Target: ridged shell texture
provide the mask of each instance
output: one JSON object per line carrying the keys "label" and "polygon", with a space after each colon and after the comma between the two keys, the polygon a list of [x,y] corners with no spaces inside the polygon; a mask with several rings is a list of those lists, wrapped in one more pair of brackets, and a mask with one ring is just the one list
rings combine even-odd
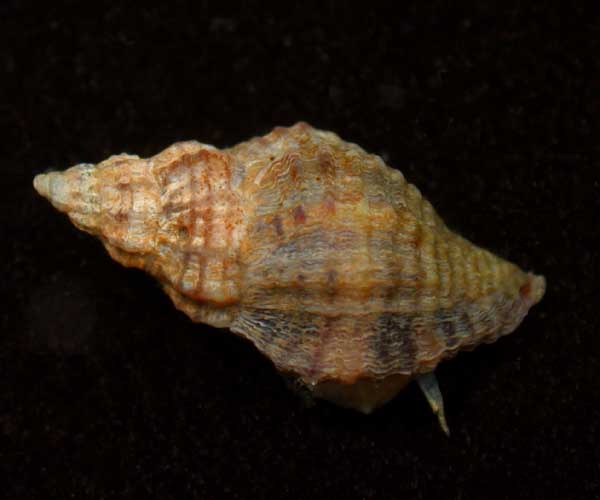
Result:
{"label": "ridged shell texture", "polygon": [[148,160],[122,153],[95,165],[85,164],[35,177],[34,186],[81,229],[98,236],[113,258],[125,266],[143,269],[159,280],[177,307],[193,320],[229,329],[248,339],[282,371],[300,378],[308,386],[329,380],[349,385],[362,380],[380,380],[399,375],[412,376],[432,371],[442,359],[512,332],[544,293],[545,279],[522,271],[518,267],[473,244],[448,229],[427,200],[400,172],[385,165],[381,158],[335,136],[301,123],[289,128],[277,128],[265,136],[222,150],[193,141],[177,143]]}

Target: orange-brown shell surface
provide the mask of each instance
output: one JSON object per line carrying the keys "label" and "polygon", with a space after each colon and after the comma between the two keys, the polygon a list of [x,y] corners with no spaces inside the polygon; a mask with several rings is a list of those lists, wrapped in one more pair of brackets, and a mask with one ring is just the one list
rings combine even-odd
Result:
{"label": "orange-brown shell surface", "polygon": [[385,165],[381,158],[333,135],[301,123],[223,150],[193,141],[177,143],[148,160],[125,154],[110,157],[97,165],[85,164],[35,177],[35,188],[69,217],[77,227],[98,237],[114,259],[124,265],[143,269],[158,279],[176,306],[195,321],[229,329],[249,340],[283,372],[297,377],[309,387],[362,386],[373,384],[387,392],[390,381],[399,381],[374,406],[388,399],[412,377],[432,371],[439,362],[462,351],[512,332],[545,291],[544,278],[524,272],[514,265],[473,244],[448,229],[426,198],[397,171]]}

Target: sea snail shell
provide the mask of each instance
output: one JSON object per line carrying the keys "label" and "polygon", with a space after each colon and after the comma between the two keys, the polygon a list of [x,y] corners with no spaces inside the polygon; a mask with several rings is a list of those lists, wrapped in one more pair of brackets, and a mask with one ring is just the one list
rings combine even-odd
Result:
{"label": "sea snail shell", "polygon": [[113,156],[96,165],[82,164],[62,171],[38,175],[34,180],[36,190],[69,216],[77,227],[98,237],[113,258],[125,266],[143,269],[160,281],[176,306],[195,321],[226,328],[251,341],[281,372],[295,377],[315,395],[367,413],[394,397],[412,379],[416,377],[446,431],[442,399],[432,372],[441,360],[512,332],[544,294],[546,281],[474,245],[446,227],[427,200],[396,170],[387,167],[381,159],[334,135],[300,122],[291,128],[277,128],[267,135],[222,150],[193,141],[177,143],[149,159],[124,154]]}

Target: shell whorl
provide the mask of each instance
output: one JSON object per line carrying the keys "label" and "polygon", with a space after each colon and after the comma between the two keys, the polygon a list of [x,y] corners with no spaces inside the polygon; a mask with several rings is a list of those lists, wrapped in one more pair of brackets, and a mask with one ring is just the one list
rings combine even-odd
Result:
{"label": "shell whorl", "polygon": [[175,144],[152,158],[144,159],[129,155],[116,155],[96,165],[78,165],[64,171],[38,175],[33,182],[36,189],[60,210],[66,212],[77,227],[99,237],[112,257],[125,266],[144,269],[162,282],[189,298],[211,304],[226,306],[235,303],[239,298],[239,247],[243,234],[243,207],[232,184],[235,168],[232,157],[211,147],[191,141]]}

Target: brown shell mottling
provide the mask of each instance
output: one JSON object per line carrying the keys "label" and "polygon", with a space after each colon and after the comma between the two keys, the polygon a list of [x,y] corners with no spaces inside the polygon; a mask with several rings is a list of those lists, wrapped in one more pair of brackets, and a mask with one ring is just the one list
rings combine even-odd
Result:
{"label": "brown shell mottling", "polygon": [[398,377],[406,378],[432,371],[440,361],[484,342],[491,342],[513,331],[544,293],[545,279],[525,272],[449,230],[417,188],[406,181],[400,172],[387,167],[381,159],[336,136],[301,123],[289,128],[277,128],[265,136],[222,150],[193,141],[176,144],[148,160],[129,155],[116,155],[96,165],[86,164],[36,177],[35,188],[72,219],[78,227],[99,237],[113,258],[124,265],[144,269],[160,281],[175,304],[193,320],[229,329],[249,340],[282,371],[296,376],[309,385],[331,381],[347,384]]}

